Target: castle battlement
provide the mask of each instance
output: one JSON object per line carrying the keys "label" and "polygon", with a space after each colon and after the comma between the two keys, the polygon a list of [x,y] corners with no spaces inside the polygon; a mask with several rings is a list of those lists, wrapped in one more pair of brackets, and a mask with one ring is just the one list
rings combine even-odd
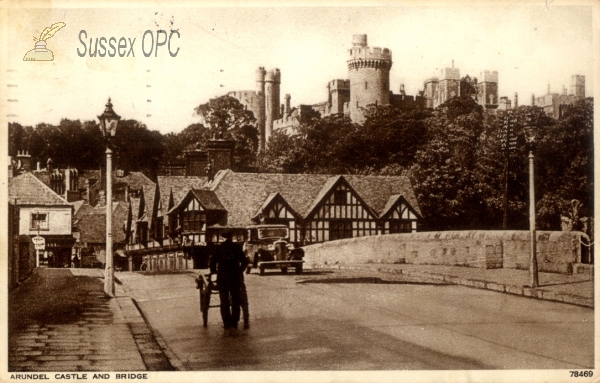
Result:
{"label": "castle battlement", "polygon": [[460,72],[458,68],[445,68],[441,69],[441,80],[460,80]]}
{"label": "castle battlement", "polygon": [[265,78],[266,71],[265,71],[264,67],[259,67],[256,71],[256,81],[259,82],[264,82]]}
{"label": "castle battlement", "polygon": [[336,79],[331,81],[328,84],[329,89],[332,90],[341,89],[345,90],[349,90],[350,88],[350,80]]}
{"label": "castle battlement", "polygon": [[356,46],[348,50],[350,59],[348,61],[355,60],[377,60],[392,61],[392,53],[388,48]]}
{"label": "castle battlement", "polygon": [[271,82],[280,83],[281,79],[281,74],[279,69],[277,68],[267,71],[265,79],[266,82]]}
{"label": "castle battlement", "polygon": [[228,96],[238,99],[242,98],[243,97],[254,97],[256,94],[256,92],[252,90],[244,90],[242,91],[233,91],[228,93]]}
{"label": "castle battlement", "polygon": [[487,82],[498,83],[498,72],[496,71],[490,71],[486,70],[481,73],[481,82]]}
{"label": "castle battlement", "polygon": [[571,80],[571,84],[573,85],[584,86],[585,84],[585,76],[583,75],[572,75]]}

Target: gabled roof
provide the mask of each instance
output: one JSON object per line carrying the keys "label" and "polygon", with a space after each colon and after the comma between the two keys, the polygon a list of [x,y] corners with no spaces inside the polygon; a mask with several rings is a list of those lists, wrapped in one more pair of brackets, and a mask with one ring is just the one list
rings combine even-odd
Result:
{"label": "gabled roof", "polygon": [[208,210],[225,210],[225,209],[215,194],[215,193],[209,190],[197,189],[192,189],[191,191],[196,197],[203,206]]}
{"label": "gabled roof", "polygon": [[382,210],[379,217],[383,216],[388,213],[397,202],[402,196],[399,194],[395,194],[390,196],[386,204]]}
{"label": "gabled roof", "polygon": [[409,178],[404,176],[374,176],[344,175],[348,182],[371,208],[380,216],[383,212],[390,196],[399,194],[403,196],[415,211],[421,216],[421,212]]}
{"label": "gabled roof", "polygon": [[259,208],[251,217],[253,220],[258,218],[263,211],[268,208],[271,203],[279,198],[283,200],[283,202],[287,205],[286,209],[295,216],[299,216],[298,215],[295,211],[283,197],[277,192],[273,193],[271,193]]}
{"label": "gabled roof", "polygon": [[15,199],[18,205],[56,206],[73,206],[32,174],[28,172],[13,178],[9,180],[9,200],[14,203]]}
{"label": "gabled roof", "polygon": [[210,186],[228,212],[228,226],[242,227],[253,223],[251,219],[256,213],[271,193],[279,193],[295,212],[303,217],[313,202],[325,183],[332,176],[328,175],[296,174],[237,173],[228,170],[219,172]]}
{"label": "gabled roof", "polygon": [[224,211],[225,209],[213,191],[207,190],[194,189],[190,189],[184,198],[176,205],[171,208],[168,213],[169,214],[181,208],[183,204],[188,202],[190,198],[194,198],[207,210],[220,210]]}
{"label": "gabled roof", "polygon": [[207,177],[195,177],[173,176],[158,176],[158,185],[162,208],[162,213],[165,217],[169,209],[169,200],[172,190],[174,205],[178,205],[184,197],[188,194],[189,190],[193,188],[198,189],[202,187],[207,180]]}
{"label": "gabled roof", "polygon": [[[104,213],[96,212],[82,215],[76,223],[75,225],[80,233],[80,241],[87,243],[106,244],[106,215],[104,209]],[[115,243],[123,242],[125,239],[125,233],[123,229],[123,222],[127,219],[128,207],[126,203],[123,202],[113,203],[112,228],[112,236]]]}
{"label": "gabled roof", "polygon": [[321,188],[319,192],[308,209],[307,208],[306,214],[308,214],[314,210],[325,196],[334,186],[342,177],[341,175],[337,176],[334,176],[327,179]]}
{"label": "gabled roof", "polygon": [[402,195],[418,214],[421,213],[408,177],[397,176],[323,175],[313,174],[296,174],[236,173],[230,170],[219,172],[212,183],[206,186],[213,191],[228,213],[228,226],[244,226],[252,224],[251,218],[255,216],[261,207],[265,206],[266,200],[274,198],[274,193],[279,193],[295,212],[305,218],[310,211],[314,209],[337,182],[342,178],[346,180],[348,184],[368,206],[374,212],[379,215],[384,209],[391,195]]}
{"label": "gabled roof", "polygon": [[[150,179],[141,172],[134,171],[128,173],[122,177],[117,177],[117,170],[112,171],[112,183],[114,187],[116,187],[121,184],[125,184],[129,186],[129,189],[138,190],[145,186],[155,184]],[[85,180],[92,178],[98,181],[89,188],[93,189],[99,189],[102,184],[101,179],[100,181],[101,174],[99,170],[84,170],[79,175],[79,188],[85,188]]]}
{"label": "gabled roof", "polygon": [[[396,194],[391,196],[379,215],[381,217],[382,217],[388,214],[393,207],[398,203],[398,201],[406,200],[406,198],[400,194]],[[412,209],[416,211],[415,207],[411,205]],[[419,212],[418,214],[417,212],[418,216],[420,216]],[[406,201],[409,205],[408,201]]]}

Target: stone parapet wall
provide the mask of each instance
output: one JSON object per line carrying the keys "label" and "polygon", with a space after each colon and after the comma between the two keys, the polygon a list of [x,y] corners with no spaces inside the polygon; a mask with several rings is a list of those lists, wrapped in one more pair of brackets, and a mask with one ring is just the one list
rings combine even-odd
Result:
{"label": "stone parapet wall", "polygon": [[[382,263],[380,264],[395,264],[399,263],[462,266],[487,269],[498,268],[528,269],[530,256],[530,233],[526,231],[449,231],[445,232],[428,232],[371,236],[326,242],[305,247],[305,262],[313,266]],[[544,272],[573,273],[573,263],[579,262],[580,254],[579,237],[582,233],[574,232],[554,232],[538,231],[537,236],[537,257],[539,270]]]}

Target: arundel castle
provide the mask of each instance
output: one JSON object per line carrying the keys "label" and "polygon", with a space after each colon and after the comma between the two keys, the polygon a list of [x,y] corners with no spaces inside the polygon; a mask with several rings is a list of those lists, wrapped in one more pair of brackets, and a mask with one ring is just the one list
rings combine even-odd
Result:
{"label": "arundel castle", "polygon": [[[284,104],[280,104],[281,71],[276,68],[268,71],[261,67],[256,70],[256,90],[231,91],[228,95],[237,99],[249,110],[254,113],[259,131],[260,150],[264,150],[265,146],[273,132],[281,130],[292,134],[295,127],[302,123],[310,112],[319,112],[322,117],[338,114],[348,115],[352,121],[359,123],[364,120],[364,112],[367,105],[393,105],[398,107],[413,106],[428,108],[435,108],[454,96],[471,96],[481,105],[487,109],[505,110],[518,106],[518,97],[515,92],[514,104],[506,97],[498,98],[498,71],[484,70],[479,79],[467,75],[461,78],[459,69],[453,66],[441,69],[440,77],[433,77],[424,81],[424,89],[415,96],[406,95],[403,84],[400,85],[398,95],[390,90],[389,74],[393,63],[390,49],[368,46],[367,35],[353,35],[353,45],[348,51],[347,59],[348,71],[348,79],[332,79],[327,85],[326,101],[313,105],[290,106],[291,98],[289,94],[284,95]],[[543,108],[550,117],[559,118],[563,107],[570,105],[577,100],[585,97],[585,76],[573,75],[569,96],[564,87],[562,94],[551,94],[548,86],[548,94],[537,98],[532,95],[532,104]]]}

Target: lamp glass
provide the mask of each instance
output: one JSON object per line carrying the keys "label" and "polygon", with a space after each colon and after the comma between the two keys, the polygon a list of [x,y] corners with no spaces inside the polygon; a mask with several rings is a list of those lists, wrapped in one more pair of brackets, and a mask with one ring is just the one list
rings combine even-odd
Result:
{"label": "lamp glass", "polygon": [[528,142],[532,143],[535,142],[537,130],[536,127],[537,126],[531,125],[524,127],[525,135],[525,136]]}
{"label": "lamp glass", "polygon": [[116,135],[116,131],[118,123],[121,117],[116,114],[112,108],[112,104],[110,99],[110,97],[106,106],[105,110],[102,115],[98,116],[100,123],[102,132],[105,138],[113,137]]}

